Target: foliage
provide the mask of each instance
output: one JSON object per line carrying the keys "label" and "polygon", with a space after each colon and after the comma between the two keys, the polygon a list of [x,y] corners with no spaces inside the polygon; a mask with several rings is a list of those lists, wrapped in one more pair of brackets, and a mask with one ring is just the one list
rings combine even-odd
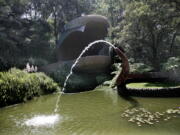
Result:
{"label": "foliage", "polygon": [[147,65],[143,63],[132,63],[134,64],[130,64],[130,72],[136,73],[134,72],[138,73],[149,72],[153,70],[153,67]]}
{"label": "foliage", "polygon": [[38,79],[40,87],[44,94],[52,93],[53,92],[61,90],[60,89],[57,83],[54,82],[51,78],[47,76],[43,73],[33,73],[39,80]]}
{"label": "foliage", "polygon": [[175,69],[180,69],[180,58],[178,57],[170,57],[167,61],[167,62],[162,64],[163,66],[163,70],[168,71],[177,70]]}
{"label": "foliage", "polygon": [[51,93],[56,91],[60,89],[59,88],[57,84],[50,78],[45,75],[46,74],[40,73],[33,73],[31,74],[14,68],[6,72],[0,72],[0,106],[4,106],[17,103],[23,102],[27,100],[31,99],[36,96],[41,96],[39,95]]}
{"label": "foliage", "polygon": [[[110,35],[108,38],[111,42],[117,46],[122,46],[129,58],[133,58],[134,60],[132,67],[133,71],[137,70],[148,71],[153,67],[154,70],[160,70],[160,64],[166,62],[169,57],[178,57],[180,50],[180,8],[178,0],[169,0],[165,1],[161,0],[106,0],[35,0],[0,0],[0,38],[1,42],[0,47],[0,71],[7,70],[13,67],[24,68],[27,62],[40,68],[39,67],[55,61],[55,55],[54,50],[58,44],[58,40],[64,30],[63,26],[71,20],[84,14],[100,14],[108,17],[112,25],[110,29]],[[165,68],[171,67],[169,62],[165,66]],[[147,67],[144,65],[151,65]]]}
{"label": "foliage", "polygon": [[171,47],[172,47],[174,43],[174,39],[178,29],[180,22],[179,18],[180,14],[180,13],[176,11],[176,4],[172,5],[170,4],[164,3],[160,0],[154,0],[148,1],[141,0],[137,1],[133,1],[127,4],[122,17],[124,18],[119,24],[116,28],[114,33],[115,37],[114,42],[117,42],[117,44],[121,44],[127,48],[130,55],[135,58],[139,61],[146,62],[146,64],[150,64],[157,70],[159,70],[160,66],[159,62],[163,62],[166,59],[171,55]]}
{"label": "foliage", "polygon": [[[128,1],[122,0],[98,0],[97,5],[99,8],[97,8],[97,12],[106,16],[111,20],[112,26],[110,30],[111,34],[111,42],[118,46],[122,46],[126,52],[129,58],[134,58],[136,63],[144,63],[152,66],[156,70],[160,70],[160,63],[165,62],[169,57],[178,56],[180,51],[179,42],[180,18],[179,2],[176,0],[169,1],[157,0],[153,0],[149,1],[145,0],[135,0],[131,1],[127,0]],[[101,8],[101,6],[106,8]]]}
{"label": "foliage", "polygon": [[[29,0],[30,3],[28,11],[30,11],[27,13],[31,14],[30,16],[31,16],[36,19],[41,18],[44,20],[51,22],[50,25],[52,26],[53,32],[51,33],[53,36],[55,41],[54,42],[57,46],[58,40],[59,35],[60,37],[60,33],[63,29],[64,24],[73,19],[80,16],[84,13],[90,12],[92,7],[92,2],[94,1],[86,0],[72,0],[68,1],[62,0],[38,0],[40,1],[34,0]],[[36,12],[34,13],[32,16],[32,11]]]}
{"label": "foliage", "polygon": [[[33,58],[38,59],[42,58],[47,61],[55,61],[54,54],[55,56],[54,50],[56,47],[60,33],[63,29],[64,24],[73,19],[77,17],[81,16],[82,13],[88,13],[93,10],[92,1],[86,0],[73,0],[68,1],[60,0],[17,0],[1,0],[0,3],[0,38],[1,42],[0,47],[0,63],[2,63],[0,70],[6,70],[12,67],[18,67],[22,68],[27,62],[26,60]],[[38,66],[37,64],[34,65]]]}
{"label": "foliage", "polygon": [[[25,19],[20,17],[18,13],[17,16],[15,13],[10,10],[9,13],[4,14],[0,15],[0,24],[1,22],[0,31],[0,38],[1,42],[0,49],[0,53],[1,61],[3,61],[3,64],[2,69],[7,69],[11,67],[17,66],[18,68],[20,63],[22,63],[24,58],[28,58],[32,56],[38,58],[42,57],[46,59],[50,59],[47,56],[51,54],[51,48],[49,42],[49,38],[51,37],[47,34],[51,31],[48,27],[47,23],[41,21],[37,21]],[[13,8],[11,6],[6,3],[6,7],[11,8]]]}
{"label": "foliage", "polygon": [[44,59],[40,58],[35,58],[31,57],[29,58],[24,60],[24,63],[30,63],[28,64],[33,65],[39,67],[44,66],[48,64],[48,61]]}
{"label": "foliage", "polygon": [[12,67],[16,67],[22,69],[24,69],[25,68],[27,63],[31,64],[29,65],[37,66],[38,68],[46,65],[50,62],[46,60],[48,59],[36,58],[32,57],[26,58],[17,58],[13,59],[15,58],[5,59],[5,58],[0,56],[0,71],[5,71],[6,69],[6,71],[10,69]]}

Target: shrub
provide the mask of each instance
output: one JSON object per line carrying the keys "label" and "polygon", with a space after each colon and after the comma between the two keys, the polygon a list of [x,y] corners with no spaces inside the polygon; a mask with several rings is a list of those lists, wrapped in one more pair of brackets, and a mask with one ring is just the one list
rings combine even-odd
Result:
{"label": "shrub", "polygon": [[31,99],[36,96],[39,96],[44,94],[51,93],[59,89],[58,85],[50,78],[43,73],[31,73],[31,74],[24,71],[22,71],[14,68],[12,69],[11,69],[7,72],[0,72],[0,105],[1,107],[4,106],[17,103],[23,102],[27,100]]}
{"label": "shrub", "polygon": [[141,73],[145,72],[149,72],[153,70],[154,69],[150,66],[143,63],[132,63],[134,64],[130,64],[130,69],[131,71],[129,72]]}
{"label": "shrub", "polygon": [[178,57],[170,57],[167,61],[167,62],[162,64],[162,69],[166,71],[170,71],[178,69],[180,69],[180,58]]}
{"label": "shrub", "polygon": [[43,90],[43,94],[48,94],[58,90],[60,90],[60,88],[59,88],[57,83],[53,82],[55,81],[53,80],[49,77],[48,77],[43,73],[34,73],[32,74],[37,77],[34,78],[38,78],[38,81],[40,82],[38,82],[40,86],[40,89]]}

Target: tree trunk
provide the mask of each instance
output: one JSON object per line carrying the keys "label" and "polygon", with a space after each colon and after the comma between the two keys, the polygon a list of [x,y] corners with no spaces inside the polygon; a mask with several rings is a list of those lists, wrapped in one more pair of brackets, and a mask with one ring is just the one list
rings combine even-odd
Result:
{"label": "tree trunk", "polygon": [[175,31],[173,34],[172,40],[170,46],[170,56],[172,53],[173,46],[176,38],[177,33]]}
{"label": "tree trunk", "polygon": [[57,22],[57,16],[55,11],[54,16],[54,31],[55,43],[56,47],[58,43],[58,35]]}
{"label": "tree trunk", "polygon": [[152,52],[152,66],[153,66],[155,70],[159,71],[160,66],[159,62],[158,53],[158,43],[159,45],[158,39],[158,35],[154,33],[151,31],[151,34],[152,38],[151,36],[152,42],[151,46]]}
{"label": "tree trunk", "polygon": [[158,71],[159,69],[159,59],[157,53],[157,48],[155,47],[153,47],[153,55],[152,62],[154,69]]}

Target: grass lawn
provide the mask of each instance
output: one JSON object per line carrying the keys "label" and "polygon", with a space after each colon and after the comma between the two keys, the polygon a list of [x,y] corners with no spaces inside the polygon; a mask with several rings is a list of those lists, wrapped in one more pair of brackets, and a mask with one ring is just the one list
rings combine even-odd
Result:
{"label": "grass lawn", "polygon": [[136,83],[130,83],[126,85],[128,89],[129,88],[134,88],[139,89],[137,88],[143,89],[141,88],[145,89],[148,88],[146,89],[151,88],[149,89],[156,88],[169,88],[180,87],[180,84],[170,83],[166,82],[168,83],[163,83],[157,82],[153,83],[149,82],[140,82]]}

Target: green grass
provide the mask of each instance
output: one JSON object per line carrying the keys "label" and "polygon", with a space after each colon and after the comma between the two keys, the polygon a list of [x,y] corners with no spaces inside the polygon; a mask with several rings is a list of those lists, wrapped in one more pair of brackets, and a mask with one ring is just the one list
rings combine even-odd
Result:
{"label": "green grass", "polygon": [[164,83],[156,82],[158,83],[145,82],[141,82],[139,83],[130,83],[126,85],[128,89],[129,88],[134,88],[139,89],[137,88],[142,89],[147,89],[145,88],[149,89],[150,87],[150,89],[155,88],[169,88],[180,87],[180,84],[173,83],[167,82],[168,83]]}

